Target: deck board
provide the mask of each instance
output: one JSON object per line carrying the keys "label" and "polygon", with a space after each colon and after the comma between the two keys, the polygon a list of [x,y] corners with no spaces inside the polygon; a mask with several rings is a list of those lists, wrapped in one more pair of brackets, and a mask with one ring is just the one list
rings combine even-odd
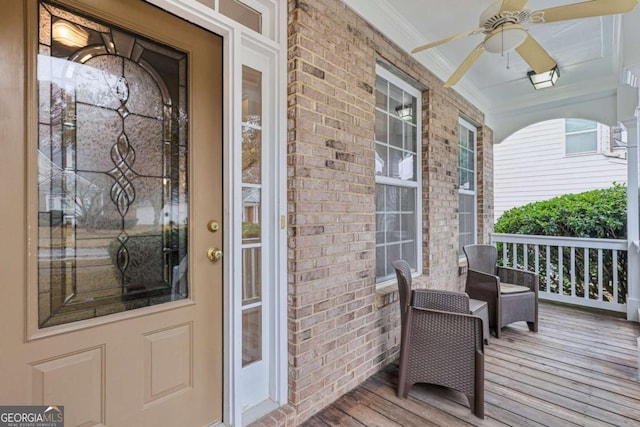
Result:
{"label": "deck board", "polygon": [[485,420],[480,420],[471,413],[465,397],[458,392],[441,387],[425,384],[414,385],[407,400],[396,397],[398,367],[396,363],[390,364],[358,387],[310,419],[304,426],[482,426],[630,426],[640,426],[640,382],[638,378],[638,351],[636,341],[640,333],[640,325],[606,313],[541,302],[539,333],[530,333],[523,321],[503,329],[502,339],[490,338],[490,345],[485,348]]}

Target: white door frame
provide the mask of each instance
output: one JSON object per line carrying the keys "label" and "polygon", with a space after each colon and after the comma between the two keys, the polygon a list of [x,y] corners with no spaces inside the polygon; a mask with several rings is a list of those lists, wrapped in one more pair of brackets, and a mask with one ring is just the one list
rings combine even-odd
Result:
{"label": "white door frame", "polygon": [[[241,196],[241,142],[242,52],[260,52],[270,59],[270,81],[265,81],[264,85],[271,85],[271,99],[263,99],[264,108],[273,108],[273,128],[271,134],[263,138],[274,146],[271,171],[274,175],[272,194],[272,212],[264,214],[265,226],[272,227],[273,242],[269,243],[273,253],[273,271],[271,275],[276,281],[269,303],[272,312],[270,328],[274,343],[270,366],[271,380],[269,394],[272,401],[279,405],[286,404],[288,392],[287,365],[287,320],[286,215],[287,210],[286,191],[287,172],[286,167],[286,116],[287,2],[283,0],[242,0],[263,15],[263,34],[259,34],[237,23],[213,9],[195,0],[146,0],[146,1],[223,37],[223,174],[225,178],[223,186],[225,212],[223,220],[224,243],[223,250],[226,255],[223,259],[224,275],[224,345],[223,424],[230,426],[243,426],[239,381],[242,364],[242,320],[240,287],[232,285],[241,282],[241,253],[238,249],[241,236],[242,203]],[[217,0],[210,0],[211,5],[217,8]]]}

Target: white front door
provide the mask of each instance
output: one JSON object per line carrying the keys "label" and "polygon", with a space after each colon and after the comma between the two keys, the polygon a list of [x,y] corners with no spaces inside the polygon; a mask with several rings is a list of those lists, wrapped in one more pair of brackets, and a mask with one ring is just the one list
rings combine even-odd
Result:
{"label": "white front door", "polygon": [[52,2],[20,1],[5,2],[0,19],[1,47],[3,154],[0,164],[3,244],[0,249],[3,268],[0,331],[2,338],[0,405],[64,405],[65,425],[154,426],[192,426],[211,424],[222,419],[222,263],[217,249],[222,247],[222,195],[222,39],[144,2],[125,0],[67,0]]}

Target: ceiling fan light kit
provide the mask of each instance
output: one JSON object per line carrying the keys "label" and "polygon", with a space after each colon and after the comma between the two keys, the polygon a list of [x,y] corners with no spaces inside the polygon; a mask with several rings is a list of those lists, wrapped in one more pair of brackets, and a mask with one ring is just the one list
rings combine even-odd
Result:
{"label": "ceiling fan light kit", "polygon": [[[528,8],[528,0],[497,0],[484,10],[480,16],[479,28],[444,38],[418,47],[412,50],[413,54],[451,41],[478,34],[484,34],[485,38],[464,60],[445,84],[446,88],[456,84],[478,59],[484,51],[491,53],[502,53],[515,50],[533,70],[533,76],[545,76],[535,78],[545,82],[537,84],[546,87],[553,86],[559,76],[559,72],[556,62],[546,50],[529,34],[528,29],[524,24],[534,25],[567,20],[626,13],[634,9],[640,0],[591,0],[533,11]],[[536,85],[531,73],[528,73],[532,83]]]}
{"label": "ceiling fan light kit", "polygon": [[542,89],[554,86],[559,78],[560,74],[558,66],[548,71],[538,74],[534,71],[530,71],[527,73],[530,80],[532,84],[536,90]]}
{"label": "ceiling fan light kit", "polygon": [[487,35],[484,42],[484,50],[491,53],[503,53],[511,51],[515,49],[525,41],[528,35],[526,28],[521,25],[514,24],[510,26],[502,26],[494,30]]}

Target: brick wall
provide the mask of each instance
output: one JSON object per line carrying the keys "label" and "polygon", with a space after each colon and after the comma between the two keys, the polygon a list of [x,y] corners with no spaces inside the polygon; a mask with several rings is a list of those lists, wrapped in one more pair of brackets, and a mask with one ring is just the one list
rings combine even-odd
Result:
{"label": "brick wall", "polygon": [[[481,126],[484,115],[454,91],[442,87],[442,82],[365,22],[339,0],[288,0],[288,176],[289,392],[289,401],[297,413],[297,421],[301,422],[357,385],[397,356],[400,330],[397,303],[376,306],[375,261],[374,108],[375,104],[375,68],[377,60],[385,61],[428,88],[423,93],[423,254],[424,282],[433,287],[459,289],[457,246],[457,122],[460,114]],[[491,211],[491,130],[481,127],[480,161],[489,163],[478,168],[483,192],[479,222],[482,234],[487,232]]]}

